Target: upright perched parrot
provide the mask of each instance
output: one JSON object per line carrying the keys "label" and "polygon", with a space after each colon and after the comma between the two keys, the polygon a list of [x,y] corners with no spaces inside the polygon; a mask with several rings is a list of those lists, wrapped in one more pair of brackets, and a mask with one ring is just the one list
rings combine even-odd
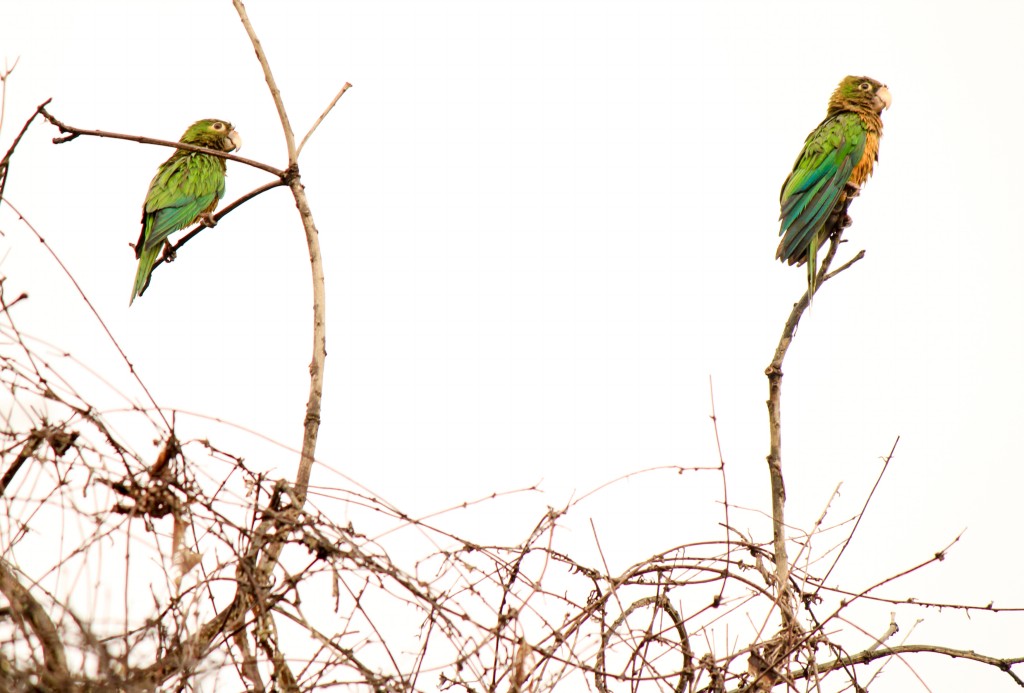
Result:
{"label": "upright perched parrot", "polygon": [[776,254],[776,258],[791,265],[807,264],[809,299],[814,295],[818,250],[832,234],[851,223],[846,213],[850,202],[870,175],[878,158],[879,142],[882,132],[881,111],[891,106],[892,98],[887,86],[869,77],[847,76],[840,83],[830,98],[826,118],[807,138],[791,172],[783,184],[780,194],[781,241]]}
{"label": "upright perched parrot", "polygon": [[[173,232],[187,227],[202,217],[204,222],[213,225],[211,215],[225,192],[225,159],[209,154],[185,150],[176,150],[172,156],[160,166],[150,185],[143,208],[142,229],[135,251],[139,262],[130,302],[142,294],[148,285],[152,269],[164,243]],[[186,130],[179,142],[230,152],[241,149],[242,139],[229,122],[215,119],[204,119],[196,122]]]}

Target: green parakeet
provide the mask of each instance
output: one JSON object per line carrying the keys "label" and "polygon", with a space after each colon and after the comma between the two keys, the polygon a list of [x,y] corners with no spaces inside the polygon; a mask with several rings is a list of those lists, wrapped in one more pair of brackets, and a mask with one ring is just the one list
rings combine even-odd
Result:
{"label": "green parakeet", "polygon": [[780,192],[781,241],[775,257],[789,264],[807,264],[809,299],[814,293],[818,251],[832,234],[851,223],[846,213],[850,202],[871,174],[878,157],[879,142],[882,132],[881,111],[891,106],[892,98],[887,86],[869,77],[847,76],[841,82],[830,98],[826,118],[806,139],[802,150]]}
{"label": "green parakeet", "polygon": [[[161,250],[171,233],[189,226],[201,217],[212,225],[210,216],[225,193],[225,159],[209,154],[185,150],[177,150],[159,168],[150,185],[143,208],[142,229],[135,251],[139,261],[130,303],[147,288],[153,266]],[[237,151],[242,146],[241,138],[229,122],[215,119],[204,119],[196,122],[186,130],[179,142],[227,152]]]}

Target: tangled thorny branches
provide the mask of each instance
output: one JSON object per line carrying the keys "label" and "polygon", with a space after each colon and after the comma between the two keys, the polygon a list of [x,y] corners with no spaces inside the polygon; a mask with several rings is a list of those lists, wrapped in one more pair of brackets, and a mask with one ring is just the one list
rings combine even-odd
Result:
{"label": "tangled thorny branches", "polygon": [[[731,539],[689,543],[650,557],[615,575],[559,549],[559,528],[575,507],[550,510],[518,546],[482,545],[406,515],[365,494],[337,489],[331,496],[356,510],[350,517],[387,516],[398,532],[362,533],[357,522],[338,523],[309,503],[301,505],[288,484],[264,479],[208,441],[163,437],[150,452],[140,452],[118,432],[143,423],[160,430],[151,413],[125,407],[99,410],[76,393],[73,357],[38,345],[17,330],[14,314],[32,305],[28,300],[6,308],[0,324],[0,374],[4,390],[14,395],[3,413],[4,526],[0,578],[5,618],[0,626],[0,682],[5,690],[88,690],[217,689],[243,681],[252,690],[310,690],[344,683],[356,690],[549,690],[558,689],[709,691],[768,690],[779,684],[812,691],[864,685],[857,673],[866,662],[917,651],[942,653],[994,665],[1016,679],[1013,660],[930,646],[889,646],[883,641],[868,649],[849,652],[827,634],[857,598],[874,598],[873,588],[851,595],[796,567],[787,576],[805,628],[775,631],[780,616],[772,543],[759,543],[731,528]],[[405,568],[390,558],[387,543],[402,532],[424,538],[437,548]],[[60,551],[40,553],[40,544]]]}

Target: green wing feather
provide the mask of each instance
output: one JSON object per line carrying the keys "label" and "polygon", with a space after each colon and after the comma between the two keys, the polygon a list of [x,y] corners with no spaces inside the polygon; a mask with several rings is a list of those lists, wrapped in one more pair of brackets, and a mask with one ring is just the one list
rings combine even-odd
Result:
{"label": "green wing feather", "polygon": [[780,243],[776,257],[791,264],[807,262],[810,292],[814,292],[814,275],[817,269],[817,250],[825,240],[822,236],[826,223],[849,179],[853,169],[863,156],[868,135],[861,117],[855,113],[841,112],[822,122],[808,137],[791,173],[783,185],[780,193],[781,213]]}
{"label": "green wing feather", "polygon": [[152,269],[164,243],[173,232],[188,227],[204,212],[213,209],[225,193],[225,167],[223,159],[207,154],[179,151],[161,166],[152,181],[144,205],[143,228],[135,250],[139,263],[130,302],[142,294],[148,283]]}

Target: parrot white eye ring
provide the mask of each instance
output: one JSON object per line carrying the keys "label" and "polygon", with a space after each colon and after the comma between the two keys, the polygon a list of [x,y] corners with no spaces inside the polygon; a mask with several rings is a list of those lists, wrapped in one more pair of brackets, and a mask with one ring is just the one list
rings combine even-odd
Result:
{"label": "parrot white eye ring", "polygon": [[224,124],[220,122],[217,122],[213,124],[213,129],[217,130],[219,131],[224,129],[225,128]]}
{"label": "parrot white eye ring", "polygon": [[870,83],[866,82],[862,82],[859,86],[859,89],[863,91],[869,91],[871,87]]}

